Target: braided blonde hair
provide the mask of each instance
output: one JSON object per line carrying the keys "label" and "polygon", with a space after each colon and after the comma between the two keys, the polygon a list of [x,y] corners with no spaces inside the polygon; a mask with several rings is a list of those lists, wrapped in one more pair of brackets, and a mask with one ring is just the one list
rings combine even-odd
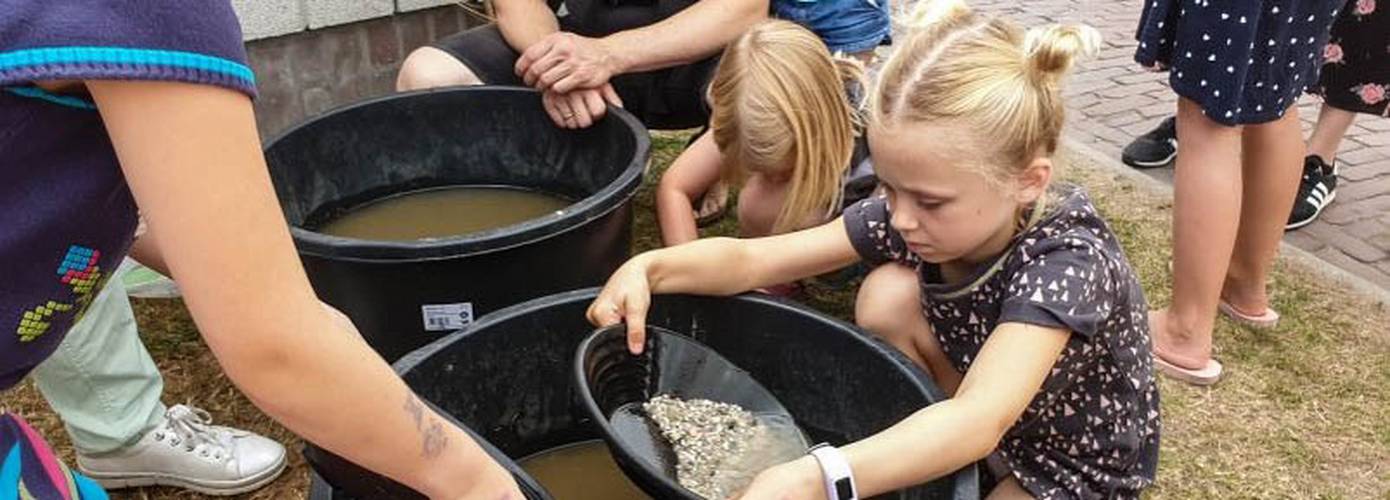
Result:
{"label": "braided blonde hair", "polygon": [[1023,31],[1004,19],[977,15],[961,0],[920,0],[899,22],[908,34],[886,62],[870,98],[868,119],[870,128],[891,127],[912,123],[940,123],[970,131],[983,151],[977,166],[990,182],[1002,182],[1023,172],[1034,159],[1056,152],[1065,114],[1059,81],[1079,56],[1092,54],[1099,48],[1100,34],[1088,25],[1055,25]]}

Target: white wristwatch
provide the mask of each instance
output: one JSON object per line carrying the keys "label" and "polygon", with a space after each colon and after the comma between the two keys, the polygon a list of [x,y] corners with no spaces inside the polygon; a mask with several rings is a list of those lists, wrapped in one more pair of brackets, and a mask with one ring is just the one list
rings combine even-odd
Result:
{"label": "white wristwatch", "polygon": [[809,452],[817,461],[820,466],[826,490],[826,499],[831,500],[858,500],[857,488],[854,482],[851,468],[844,456],[837,448],[826,443],[822,443],[811,448]]}

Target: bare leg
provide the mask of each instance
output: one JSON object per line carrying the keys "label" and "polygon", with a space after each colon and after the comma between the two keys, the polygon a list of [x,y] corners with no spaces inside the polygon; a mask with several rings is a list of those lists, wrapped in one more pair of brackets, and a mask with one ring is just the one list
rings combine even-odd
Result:
{"label": "bare leg", "polygon": [[1292,106],[1280,120],[1246,127],[1243,136],[1243,190],[1239,231],[1222,293],[1224,299],[1242,313],[1259,315],[1269,307],[1265,284],[1297,192],[1305,151],[1296,106]]}
{"label": "bare leg", "polygon": [[463,63],[447,52],[433,47],[419,47],[411,52],[403,62],[398,77],[396,86],[398,91],[406,91],[448,86],[467,85],[479,85],[484,83]]}
{"label": "bare leg", "polygon": [[1330,164],[1335,159],[1340,143],[1356,117],[1355,113],[1337,108],[1324,103],[1321,107],[1316,125],[1308,141],[1308,154],[1315,154]]}
{"label": "bare leg", "polygon": [[772,235],[775,224],[785,198],[787,183],[779,184],[768,182],[762,175],[750,175],[740,190],[737,211],[740,237],[749,238],[768,236]]}
{"label": "bare leg", "polygon": [[[1175,192],[1173,227],[1173,293],[1171,307],[1154,312],[1152,337],[1155,351],[1175,365],[1192,369],[1203,368],[1210,359],[1213,327],[1224,278],[1232,256],[1240,220],[1242,185],[1242,172],[1240,162],[1241,129],[1218,124],[1206,118],[1197,104],[1182,97],[1178,105],[1177,130],[1180,145],[1175,166]],[[1282,218],[1288,213],[1287,209],[1277,214]]]}
{"label": "bare leg", "polygon": [[141,264],[167,277],[172,276],[165,262],[161,253],[155,243],[154,238],[147,234],[142,237],[137,238],[133,243],[127,255]]}
{"label": "bare leg", "polygon": [[872,271],[865,279],[858,293],[855,310],[856,321],[858,325],[876,334],[901,351],[911,360],[930,374],[936,383],[948,396],[953,395],[960,384],[962,376],[949,362],[922,310],[920,285],[916,274],[913,270],[898,264],[885,264]]}
{"label": "bare leg", "polygon": [[1009,476],[999,482],[987,496],[987,500],[1033,500],[1034,498],[1031,494],[1021,487],[1013,477]]}

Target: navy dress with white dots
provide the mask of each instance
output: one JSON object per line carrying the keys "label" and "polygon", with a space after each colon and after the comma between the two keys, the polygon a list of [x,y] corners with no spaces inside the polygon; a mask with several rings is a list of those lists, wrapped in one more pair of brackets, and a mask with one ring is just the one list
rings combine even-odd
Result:
{"label": "navy dress with white dots", "polygon": [[1277,120],[1293,105],[1308,86],[1316,84],[1331,26],[1345,0],[1146,0],[1137,35],[1139,43],[1135,58],[1143,66],[1170,70],[1170,86],[1181,96],[1197,103],[1209,119],[1225,125],[1257,124]]}

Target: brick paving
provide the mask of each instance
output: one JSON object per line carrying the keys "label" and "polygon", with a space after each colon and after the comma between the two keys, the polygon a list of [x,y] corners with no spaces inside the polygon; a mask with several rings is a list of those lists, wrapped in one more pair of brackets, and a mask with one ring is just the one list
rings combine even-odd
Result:
{"label": "brick paving", "polygon": [[[1067,84],[1069,136],[1118,161],[1122,148],[1134,137],[1147,131],[1175,110],[1176,97],[1167,87],[1167,74],[1147,72],[1132,61],[1135,48],[1134,34],[1143,2],[1138,0],[974,0],[970,4],[981,11],[1004,14],[1028,26],[1059,22],[1084,22],[1100,29],[1106,41],[1098,57],[1080,64]],[[1342,144],[1338,159],[1341,164],[1338,198],[1315,223],[1287,234],[1284,240],[1382,288],[1390,289],[1390,118],[1359,115]],[[1316,97],[1305,96],[1298,105],[1305,132],[1310,132],[1320,104]],[[1172,168],[1145,170],[1148,174],[1171,184]]]}

